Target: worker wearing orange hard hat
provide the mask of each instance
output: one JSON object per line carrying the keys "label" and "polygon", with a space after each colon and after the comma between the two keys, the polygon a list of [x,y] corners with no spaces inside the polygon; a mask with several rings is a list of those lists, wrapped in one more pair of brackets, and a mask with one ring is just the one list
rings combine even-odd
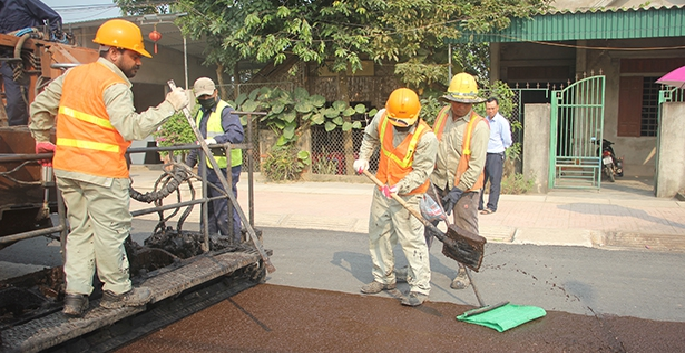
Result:
{"label": "worker wearing orange hard hat", "polygon": [[376,177],[384,186],[375,188],[371,204],[369,231],[369,247],[373,264],[372,272],[374,279],[371,283],[364,285],[360,290],[366,294],[374,294],[384,290],[395,290],[396,286],[394,267],[393,246],[400,243],[409,265],[409,276],[410,294],[402,298],[402,305],[418,306],[428,299],[430,288],[430,268],[428,248],[424,239],[424,225],[397,201],[390,196],[397,193],[409,206],[419,208],[419,203],[430,184],[429,178],[435,162],[438,146],[438,141],[433,134],[431,128],[420,118],[421,106],[418,95],[410,89],[402,88],[393,91],[390,95],[384,109],[380,110],[365,128],[358,159],[354,163],[354,172],[361,173],[369,168],[369,162],[375,148],[380,147],[379,163]]}
{"label": "worker wearing orange hard hat", "polygon": [[[143,306],[152,299],[152,292],[146,287],[133,288],[129,278],[129,264],[124,245],[131,228],[131,216],[129,212],[129,172],[125,153],[131,141],[144,139],[176,112],[187,106],[189,101],[187,93],[181,88],[169,92],[162,103],[141,113],[136,113],[129,78],[134,77],[141,66],[141,57],[151,57],[144,47],[143,38],[137,24],[121,19],[112,19],[101,25],[93,42],[100,44],[100,57],[96,62],[72,68],[49,84],[30,106],[31,122],[29,127],[36,142],[36,153],[54,152],[52,163],[58,187],[68,210],[67,215],[71,229],[67,237],[64,269],[67,285],[63,312],[70,316],[83,316],[89,307],[88,298],[93,289],[92,279],[95,271],[104,285],[100,306],[112,309],[128,306]],[[50,143],[50,131],[56,124],[56,144]],[[50,165],[50,161],[41,161],[42,165]]]}

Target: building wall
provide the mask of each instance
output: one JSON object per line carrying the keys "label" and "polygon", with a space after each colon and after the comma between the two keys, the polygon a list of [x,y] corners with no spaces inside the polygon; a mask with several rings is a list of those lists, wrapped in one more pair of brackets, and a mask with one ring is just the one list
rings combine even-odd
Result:
{"label": "building wall", "polygon": [[[500,80],[507,83],[512,87],[518,86],[523,87],[529,83],[533,88],[536,83],[558,84],[557,90],[563,82],[572,83],[584,76],[603,74],[606,78],[606,97],[605,120],[603,135],[607,140],[614,142],[617,155],[624,157],[625,175],[653,176],[656,172],[656,137],[618,137],[619,80],[621,76],[630,75],[659,77],[677,67],[662,68],[663,64],[655,71],[620,74],[620,60],[631,59],[643,59],[674,62],[684,58],[684,38],[650,38],[648,39],[579,41],[540,44],[532,43],[500,43],[498,49],[500,61]],[[526,143],[530,136],[526,131],[524,137]],[[680,49],[661,49],[675,46]],[[492,50],[494,56],[497,50]]]}
{"label": "building wall", "polygon": [[[655,175],[657,153],[656,149],[657,137],[626,137],[618,136],[619,100],[619,82],[621,76],[652,76],[659,77],[678,67],[672,65],[667,67],[655,69],[658,71],[639,72],[632,74],[620,73],[621,60],[628,59],[647,59],[661,62],[666,59],[684,58],[684,49],[659,50],[655,49],[645,50],[598,50],[587,50],[585,67],[588,72],[597,74],[602,71],[606,78],[606,100],[604,138],[615,143],[614,149],[619,157],[624,157],[624,166],[626,175],[651,176]],[[587,41],[587,46],[600,48],[604,47],[627,48],[659,48],[684,45],[683,38],[656,38],[650,39],[606,41]]]}
{"label": "building wall", "polygon": [[659,172],[656,178],[655,191],[657,197],[674,197],[681,190],[684,194],[685,180],[685,102],[667,102],[662,105],[663,115],[660,128],[659,149]]}
{"label": "building wall", "polygon": [[525,136],[529,136],[529,139],[525,139],[523,146],[523,174],[535,182],[533,191],[539,193],[548,193],[549,164],[549,149],[544,147],[550,145],[550,104],[525,104],[525,120],[523,126]]}

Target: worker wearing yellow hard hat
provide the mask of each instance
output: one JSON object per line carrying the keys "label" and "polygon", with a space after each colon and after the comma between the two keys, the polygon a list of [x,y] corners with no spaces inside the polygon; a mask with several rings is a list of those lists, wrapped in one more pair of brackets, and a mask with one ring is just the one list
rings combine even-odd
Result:
{"label": "worker wearing yellow hard hat", "polygon": [[[442,206],[449,215],[453,212],[453,222],[463,230],[478,234],[478,210],[488,143],[490,130],[486,120],[472,110],[473,104],[486,101],[479,94],[478,86],[474,77],[467,73],[460,73],[453,76],[446,93],[441,99],[450,103],[441,109],[433,126],[433,130],[439,141],[439,145],[435,168],[431,176],[432,183],[441,197]],[[470,284],[464,264],[458,263],[458,274],[451,282],[451,289],[462,289]],[[430,245],[433,236],[427,233],[426,238]]]}
{"label": "worker wearing yellow hard hat", "polygon": [[100,44],[100,45],[132,50],[147,58],[152,58],[149,52],[145,49],[143,37],[139,28],[137,25],[129,21],[121,19],[112,19],[102,24],[99,28],[93,42]]}

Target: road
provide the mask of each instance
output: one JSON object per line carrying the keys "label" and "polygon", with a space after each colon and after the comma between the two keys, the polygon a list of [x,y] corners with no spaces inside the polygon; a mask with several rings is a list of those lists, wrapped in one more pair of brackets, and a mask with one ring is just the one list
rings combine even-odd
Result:
{"label": "road", "polygon": [[[674,322],[685,322],[685,254],[644,251],[615,251],[576,247],[521,245],[488,243],[481,269],[473,277],[486,304],[508,301],[517,304],[540,306],[545,309],[585,315],[608,314]],[[264,247],[273,251],[272,261],[278,271],[268,275],[267,283],[272,284],[359,294],[359,287],[372,279],[367,234],[360,233],[282,228],[263,228]],[[455,262],[441,254],[440,245],[436,241],[431,250],[432,287],[430,301],[476,306],[478,302],[471,289],[455,290],[448,288],[456,270]],[[54,266],[60,263],[59,247],[42,237],[23,241],[0,251],[0,260],[4,271],[11,270],[4,262],[40,265],[30,267]],[[134,219],[132,237],[141,244],[143,240],[154,228],[156,222]],[[395,249],[396,268],[406,265],[400,246]],[[402,291],[407,290],[407,284],[398,284]]]}

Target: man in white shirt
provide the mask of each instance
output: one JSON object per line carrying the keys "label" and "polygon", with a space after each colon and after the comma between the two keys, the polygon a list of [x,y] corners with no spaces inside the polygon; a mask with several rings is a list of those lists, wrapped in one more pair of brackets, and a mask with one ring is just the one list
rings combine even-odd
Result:
{"label": "man in white shirt", "polygon": [[[480,195],[479,209],[481,215],[488,215],[496,212],[500,193],[503,164],[506,157],[505,151],[512,143],[510,124],[498,111],[499,107],[498,98],[492,97],[487,100],[486,104],[487,120],[490,126],[490,137],[488,145],[484,179],[482,191]],[[490,181],[490,188],[489,199],[485,209],[484,207],[483,196],[487,181]]]}

